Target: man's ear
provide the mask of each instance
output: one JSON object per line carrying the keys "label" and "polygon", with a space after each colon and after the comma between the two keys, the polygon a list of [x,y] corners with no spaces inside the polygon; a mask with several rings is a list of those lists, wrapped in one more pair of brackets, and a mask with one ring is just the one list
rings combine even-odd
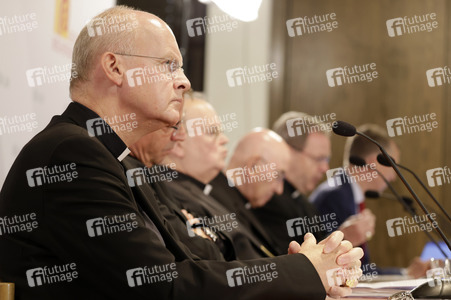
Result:
{"label": "man's ear", "polygon": [[[259,155],[253,155],[255,156],[251,156],[247,161],[246,164],[245,164],[247,168],[246,170],[253,169],[255,169],[255,166],[259,164],[263,161],[262,157]],[[248,174],[246,173],[246,175],[250,175]]]}
{"label": "man's ear", "polygon": [[125,69],[121,59],[113,53],[109,52],[105,52],[101,57],[100,60],[101,67],[108,79],[118,86],[121,86],[123,81]]}

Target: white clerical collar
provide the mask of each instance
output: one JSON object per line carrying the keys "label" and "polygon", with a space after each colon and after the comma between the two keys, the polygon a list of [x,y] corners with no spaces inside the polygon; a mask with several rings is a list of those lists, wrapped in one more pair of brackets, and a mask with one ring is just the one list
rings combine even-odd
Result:
{"label": "white clerical collar", "polygon": [[130,152],[131,152],[128,147],[117,157],[117,158],[120,163]]}
{"label": "white clerical collar", "polygon": [[357,182],[350,182],[354,198],[354,202],[357,206],[358,205],[363,202],[364,202],[365,198],[364,194],[361,188]]}

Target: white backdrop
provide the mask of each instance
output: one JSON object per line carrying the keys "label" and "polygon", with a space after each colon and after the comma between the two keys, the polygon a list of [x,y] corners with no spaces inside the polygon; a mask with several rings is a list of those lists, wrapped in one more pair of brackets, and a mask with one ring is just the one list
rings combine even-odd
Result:
{"label": "white backdrop", "polygon": [[[0,186],[2,186],[9,169],[20,150],[32,137],[46,126],[53,115],[61,113],[69,102],[69,81],[62,81],[51,83],[42,82],[40,86],[36,78],[34,87],[30,87],[26,74],[27,70],[36,68],[59,69],[71,63],[72,47],[79,32],[86,22],[101,11],[114,5],[115,0],[41,0],[37,1],[29,0],[0,1],[0,4],[0,135]],[[28,119],[25,118],[28,113]]]}

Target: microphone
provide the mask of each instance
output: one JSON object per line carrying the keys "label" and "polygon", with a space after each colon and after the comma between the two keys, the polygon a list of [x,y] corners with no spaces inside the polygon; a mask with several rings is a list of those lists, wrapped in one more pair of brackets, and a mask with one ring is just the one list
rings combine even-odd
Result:
{"label": "microphone", "polygon": [[[387,160],[398,176],[409,191],[412,196],[416,201],[431,222],[431,223],[435,223],[431,216],[429,212],[413,189],[404,177],[397,166],[393,161],[385,149],[376,141],[365,134],[358,132],[354,126],[348,123],[341,121],[335,121],[332,127],[335,134],[348,137],[357,134],[363,137],[378,146],[383,155]],[[442,239],[447,245],[451,251],[451,245],[449,241],[437,223],[435,229],[440,235]]]}
{"label": "microphone", "polygon": [[[391,158],[396,165],[401,168],[412,174],[417,181],[423,188],[435,203],[446,216],[447,217],[449,221],[451,221],[451,217],[449,215],[443,207],[437,200],[434,196],[426,186],[416,174],[410,169],[406,167],[395,162],[396,161],[392,158]],[[381,154],[380,153],[377,157],[377,161],[381,164],[385,166],[390,167],[390,164],[385,157]]]}
{"label": "microphone", "polygon": [[[392,200],[398,200],[397,198],[392,195],[388,194],[381,194],[378,192],[373,190],[369,190],[365,192],[365,197],[373,199],[382,198],[380,197],[385,198]],[[412,206],[413,200],[407,197],[402,197],[402,201],[410,208],[409,212],[414,216],[417,215],[414,208]],[[446,259],[447,255],[445,252],[441,247],[435,240],[428,231],[424,231],[425,233],[428,237],[430,241],[434,243],[439,250],[444,256]]]}

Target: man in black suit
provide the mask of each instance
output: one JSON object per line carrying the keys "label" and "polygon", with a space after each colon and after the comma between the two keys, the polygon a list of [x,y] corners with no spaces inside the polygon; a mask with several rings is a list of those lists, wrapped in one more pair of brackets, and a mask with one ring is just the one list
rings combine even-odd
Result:
{"label": "man in black suit", "polygon": [[[324,299],[326,294],[333,295],[349,294],[350,290],[328,282],[326,271],[339,266],[346,268],[359,265],[357,261],[362,254],[361,249],[352,247],[339,232],[317,244],[314,237],[310,237],[301,245],[292,243],[289,255],[259,260],[230,262],[198,260],[178,238],[173,228],[160,212],[157,203],[145,197],[134,195],[129,185],[122,161],[129,152],[127,147],[149,132],[176,124],[180,119],[184,93],[191,85],[180,68],[182,59],[174,37],[168,26],[156,16],[122,7],[117,7],[99,14],[96,19],[120,22],[135,17],[138,23],[137,29],[120,31],[112,30],[98,36],[88,23],[78,37],[74,47],[73,62],[78,76],[71,81],[71,97],[73,101],[61,116],[55,116],[47,127],[33,138],[21,151],[8,174],[0,194],[0,214],[2,218],[2,234],[0,238],[0,279],[16,283],[16,299],[144,299],[150,297],[161,299],[190,299],[216,296],[254,298],[289,298]],[[264,270],[278,269],[278,277],[271,281],[247,282],[248,270],[253,270],[264,264]],[[154,72],[143,72],[153,68]]]}

